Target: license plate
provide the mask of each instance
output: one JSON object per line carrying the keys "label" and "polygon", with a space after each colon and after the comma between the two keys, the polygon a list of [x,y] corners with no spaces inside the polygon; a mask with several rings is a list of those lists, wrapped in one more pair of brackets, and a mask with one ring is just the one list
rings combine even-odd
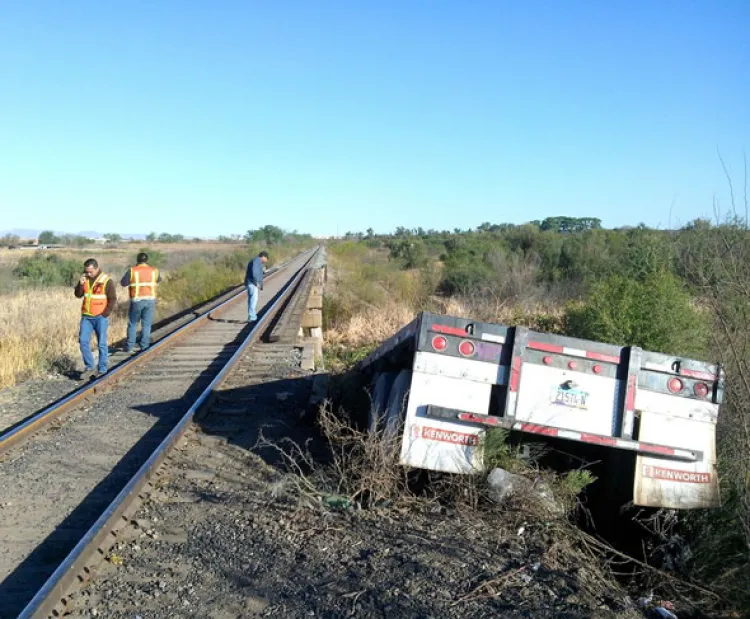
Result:
{"label": "license plate", "polygon": [[589,393],[575,389],[568,389],[558,388],[554,394],[552,402],[555,404],[575,408],[586,409]]}

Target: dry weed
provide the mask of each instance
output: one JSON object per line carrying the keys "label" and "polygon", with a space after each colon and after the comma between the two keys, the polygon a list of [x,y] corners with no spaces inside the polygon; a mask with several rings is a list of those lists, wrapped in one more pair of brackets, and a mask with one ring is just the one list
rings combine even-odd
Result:
{"label": "dry weed", "polygon": [[439,312],[449,315],[511,326],[524,326],[537,331],[560,333],[564,333],[564,324],[565,308],[559,305],[550,305],[542,303],[518,302],[512,303],[504,299],[484,296],[478,297],[462,296],[442,299],[437,300]]}
{"label": "dry weed", "polygon": [[360,347],[375,343],[380,343],[395,333],[414,318],[414,310],[409,304],[392,301],[386,305],[379,307],[369,307],[352,317],[343,327],[330,329],[325,334],[326,344],[334,346],[343,345],[351,347]]}
{"label": "dry weed", "polygon": [[[11,386],[25,377],[39,375],[51,369],[70,368],[80,357],[78,342],[78,328],[80,320],[80,300],[75,298],[71,288],[64,287],[36,290],[24,290],[4,296],[0,309],[0,388]],[[118,313],[111,318],[108,334],[109,342],[114,342],[124,337],[128,321]],[[121,298],[122,303],[128,302]]]}

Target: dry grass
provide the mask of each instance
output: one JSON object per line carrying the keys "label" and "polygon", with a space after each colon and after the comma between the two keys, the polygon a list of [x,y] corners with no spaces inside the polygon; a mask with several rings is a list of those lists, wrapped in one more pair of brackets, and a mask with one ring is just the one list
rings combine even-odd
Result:
{"label": "dry grass", "polygon": [[555,333],[563,333],[564,325],[565,308],[558,304],[554,305],[537,302],[529,302],[519,301],[511,303],[497,299],[487,298],[452,297],[445,299],[437,300],[440,313],[510,326],[524,326],[534,330]]}
{"label": "dry grass", "polygon": [[564,307],[538,301],[535,289],[530,298],[518,293],[511,299],[487,294],[440,297],[434,295],[439,279],[440,265],[433,265],[433,269],[402,271],[397,263],[390,262],[385,251],[347,242],[331,246],[328,251],[329,279],[325,294],[324,320],[327,327],[324,334],[327,356],[333,361],[334,369],[342,369],[334,361],[339,356],[355,361],[358,356],[349,354],[354,349],[362,350],[379,344],[411,321],[418,312],[425,310],[460,317],[508,325],[526,326],[537,331],[562,333],[564,328]]}
{"label": "dry grass", "polygon": [[[81,300],[75,298],[71,288],[64,287],[36,290],[24,290],[4,296],[0,308],[0,388],[11,386],[24,378],[41,375],[51,370],[71,368],[79,360],[78,333]],[[124,337],[128,321],[118,313],[110,319],[108,337],[110,344]],[[122,303],[127,302],[120,292]]]}
{"label": "dry grass", "polygon": [[[394,334],[400,329],[414,319],[416,313],[427,308],[395,299],[390,299],[382,305],[374,306],[369,305],[325,333],[326,346],[336,348],[360,348],[380,343]],[[488,302],[479,303],[460,298],[452,298],[442,299],[433,296],[428,304],[430,310],[449,315],[514,326],[525,326],[538,331],[561,333],[563,329],[564,309],[543,306],[529,307],[502,305],[494,305]]]}
{"label": "dry grass", "polygon": [[381,342],[389,337],[414,318],[414,308],[408,304],[393,301],[384,306],[376,307],[367,307],[360,313],[354,315],[341,327],[331,329],[326,332],[326,345],[333,346],[344,346],[357,348]]}

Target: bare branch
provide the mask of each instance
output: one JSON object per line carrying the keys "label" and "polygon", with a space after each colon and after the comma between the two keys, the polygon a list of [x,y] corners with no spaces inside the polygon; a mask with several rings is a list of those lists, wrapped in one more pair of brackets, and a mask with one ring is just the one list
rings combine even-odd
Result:
{"label": "bare branch", "polygon": [[727,167],[723,158],[717,146],[717,153],[727,180],[730,192],[730,202],[734,216],[736,217],[737,214],[736,209],[736,204],[732,180]]}

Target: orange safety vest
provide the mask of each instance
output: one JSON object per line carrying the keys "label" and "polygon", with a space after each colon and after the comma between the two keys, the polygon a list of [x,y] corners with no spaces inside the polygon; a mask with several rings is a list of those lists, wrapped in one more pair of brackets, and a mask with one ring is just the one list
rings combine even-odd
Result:
{"label": "orange safety vest", "polygon": [[130,274],[129,295],[131,299],[156,299],[156,292],[159,275],[158,269],[145,264],[140,264],[130,268]]}
{"label": "orange safety vest", "polygon": [[107,306],[106,286],[111,277],[101,272],[91,285],[87,277],[83,285],[83,293],[82,314],[88,316],[98,316],[102,314]]}

